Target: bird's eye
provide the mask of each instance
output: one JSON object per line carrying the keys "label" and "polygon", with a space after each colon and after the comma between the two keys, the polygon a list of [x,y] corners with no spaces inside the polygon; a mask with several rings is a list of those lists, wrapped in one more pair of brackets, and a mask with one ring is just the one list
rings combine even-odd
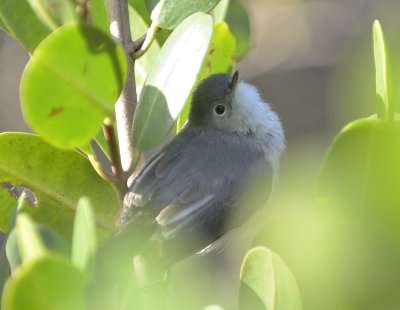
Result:
{"label": "bird's eye", "polygon": [[218,115],[223,115],[225,112],[225,106],[223,105],[216,105],[214,111],[215,109],[215,113]]}

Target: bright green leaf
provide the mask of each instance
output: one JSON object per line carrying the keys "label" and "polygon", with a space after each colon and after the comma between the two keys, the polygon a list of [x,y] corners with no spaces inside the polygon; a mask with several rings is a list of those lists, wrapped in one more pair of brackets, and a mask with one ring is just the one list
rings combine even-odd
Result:
{"label": "bright green leaf", "polygon": [[[158,41],[154,41],[150,47],[143,56],[136,60],[135,65],[135,74],[136,90],[139,97],[148,73],[151,66],[154,62],[160,51],[160,47]],[[148,28],[148,24],[146,22],[136,10],[129,4],[129,14],[131,22],[131,34],[134,39],[138,39],[144,34],[145,34]]]}
{"label": "bright green leaf", "polygon": [[153,10],[151,14],[151,18],[160,28],[167,29],[173,29],[179,25],[184,19],[193,14],[197,12],[202,12],[207,13],[212,10],[219,0],[199,0],[195,1],[189,0],[160,0]]}
{"label": "bright green leaf", "polygon": [[38,18],[26,0],[18,0],[18,6],[15,0],[0,0],[0,17],[7,28],[7,32],[17,39],[31,54],[40,42],[50,33],[50,29],[43,24]]}
{"label": "bright green leaf", "polygon": [[27,214],[22,213],[17,216],[16,223],[16,235],[18,244],[19,252],[21,256],[23,262],[35,259],[46,254],[46,249],[38,231],[36,227],[30,218]]}
{"label": "bright green leaf", "polygon": [[[11,272],[11,267],[7,257],[6,250],[6,246],[8,238],[15,224],[16,217],[17,213],[17,203],[15,199],[12,199],[13,208],[10,203],[8,207],[7,211],[11,210],[11,214],[7,217],[8,223],[5,224],[6,229],[4,230],[5,234],[3,236],[3,240],[0,239],[0,296],[2,296],[3,287]],[[23,198],[20,198],[19,204],[23,203]],[[0,198],[0,204],[6,202],[5,200],[1,201]],[[0,196],[3,190],[0,186]]]}
{"label": "bright green leaf", "polygon": [[40,20],[51,29],[55,29],[66,23],[72,23],[80,21],[78,15],[76,12],[76,3],[71,0],[27,0],[31,6],[33,10],[37,15]]}
{"label": "bright green leaf", "polygon": [[100,29],[106,33],[110,33],[110,25],[108,16],[105,3],[105,0],[91,0],[91,16],[93,25]]}
{"label": "bright green leaf", "polygon": [[89,199],[83,196],[78,202],[78,204],[75,217],[73,234],[72,247],[72,261],[77,268],[84,270],[88,265],[93,255],[96,250],[96,230],[92,208],[91,203]]}
{"label": "bright green leaf", "polygon": [[241,282],[239,300],[239,309],[246,309],[286,310],[298,310],[302,309],[301,299],[298,287],[295,278],[287,266],[277,254],[264,247],[255,247],[248,252],[245,257],[241,268],[240,277]]}
{"label": "bright green leaf", "polygon": [[319,181],[318,196],[319,202],[326,205],[330,205],[336,208],[340,206],[348,212],[355,212],[360,215],[371,215],[375,222],[382,218],[387,225],[393,221],[398,225],[400,198],[399,194],[400,174],[400,132],[396,125],[376,118],[369,118],[354,121],[345,127],[337,136],[329,149],[322,168]]}
{"label": "bright green leaf", "polygon": [[8,182],[29,188],[35,193],[38,201],[38,208],[30,208],[29,213],[37,222],[43,223],[70,239],[71,229],[76,206],[80,197],[84,195],[89,197],[93,204],[97,224],[103,234],[114,229],[113,222],[118,203],[115,193],[110,185],[98,176],[87,159],[76,151],[68,150],[61,150],[53,147],[44,142],[41,138],[30,134],[14,133],[0,133],[0,142],[0,182]]}
{"label": "bright green leaf", "polygon": [[16,200],[7,189],[3,188],[0,184],[0,215],[1,213],[0,220],[0,231],[4,233],[8,231],[10,227],[9,226],[11,219],[15,209],[16,209],[17,202]]}
{"label": "bright green leaf", "polygon": [[10,36],[11,34],[3,20],[2,20],[0,16],[0,29],[1,29],[5,32],[7,32]]}
{"label": "bright green leaf", "polygon": [[51,255],[47,255],[38,259],[25,264],[14,273],[12,278],[7,282],[4,292],[1,308],[5,310],[68,310],[72,309],[77,310],[82,309],[86,309],[85,298],[85,294],[87,283],[86,276],[80,271],[65,260]]}
{"label": "bright green leaf", "polygon": [[373,35],[374,57],[375,61],[376,81],[376,89],[377,113],[379,118],[383,119],[385,118],[391,120],[392,122],[394,118],[394,114],[392,98],[392,83],[391,70],[388,50],[387,49],[384,34],[381,25],[378,20],[375,20],[373,27]]}
{"label": "bright green leaf", "polygon": [[228,10],[226,14],[226,21],[229,25],[231,31],[234,35],[236,39],[236,59],[242,59],[249,49],[251,44],[251,33],[250,20],[248,14],[244,5],[240,0],[231,0]]}
{"label": "bright green leaf", "polygon": [[189,17],[177,27],[164,44],[157,59],[153,63],[140,96],[134,119],[133,132],[133,141],[134,145],[138,151],[142,151],[150,149],[159,144],[167,135],[173,125],[186,101],[195,83],[211,39],[213,26],[211,16],[201,13],[196,13]]}
{"label": "bright green leaf", "polygon": [[[203,79],[212,74],[219,73],[227,73],[229,74],[234,64],[235,46],[235,39],[226,23],[222,22],[214,26],[214,30],[212,40],[205,58],[203,62],[202,67],[197,80],[196,85],[198,85]],[[180,131],[183,127],[188,117],[190,110],[191,98],[189,98],[179,116],[177,123],[177,131]]]}
{"label": "bright green leaf", "polygon": [[[56,232],[42,225],[37,223],[33,223],[34,229],[39,235],[41,240],[47,251],[49,251],[60,254],[67,258],[70,258],[71,248],[70,243],[64,238]],[[18,243],[16,229],[13,229],[10,234],[6,244],[6,250],[7,256],[12,272],[13,272],[22,264],[22,260],[20,251]]]}
{"label": "bright green leaf", "polygon": [[96,135],[105,117],[113,117],[115,104],[123,87],[127,66],[124,51],[112,41],[110,37],[95,28],[85,25],[71,25],[62,26],[45,39],[36,50],[26,67],[21,80],[20,93],[23,114],[29,125],[45,139],[52,144],[62,148],[71,148],[83,145]]}

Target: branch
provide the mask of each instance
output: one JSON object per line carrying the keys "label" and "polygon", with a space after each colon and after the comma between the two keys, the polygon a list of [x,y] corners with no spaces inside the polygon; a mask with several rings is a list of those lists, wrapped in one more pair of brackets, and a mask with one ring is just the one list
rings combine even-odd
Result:
{"label": "branch", "polygon": [[129,51],[132,47],[133,44],[130,31],[129,17],[127,0],[107,0],[107,4],[110,23],[110,31],[115,41],[123,47],[127,55],[128,67],[128,75],[125,86],[115,106],[116,118],[119,143],[119,153],[121,157],[122,170],[121,173],[124,173],[125,180],[128,178],[127,173],[133,165],[133,148],[131,136],[133,117],[137,102],[136,87],[134,73],[134,61],[129,55]]}
{"label": "branch", "polygon": [[116,188],[119,197],[121,203],[127,189],[127,181],[123,172],[122,164],[121,159],[120,152],[118,148],[118,143],[117,143],[113,125],[111,120],[107,118],[103,124],[103,132],[106,140],[108,144],[110,153],[112,170],[114,177],[115,175],[115,180],[113,183]]}

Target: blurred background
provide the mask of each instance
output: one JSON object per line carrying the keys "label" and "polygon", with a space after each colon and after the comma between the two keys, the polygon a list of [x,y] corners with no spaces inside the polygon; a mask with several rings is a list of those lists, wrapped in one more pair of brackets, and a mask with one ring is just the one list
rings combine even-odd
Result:
{"label": "blurred background", "polygon": [[[375,114],[375,77],[372,47],[372,23],[376,18],[381,21],[391,53],[394,72],[398,72],[400,45],[400,0],[246,0],[245,4],[251,18],[252,34],[252,48],[237,65],[241,78],[257,86],[264,97],[280,115],[286,132],[287,140],[287,150],[282,162],[280,183],[274,200],[271,204],[265,228],[257,237],[253,244],[264,244],[280,255],[297,278],[305,309],[400,309],[400,255],[398,239],[389,237],[380,231],[372,231],[362,223],[356,223],[351,219],[343,219],[318,205],[314,199],[319,170],[330,143],[343,126],[355,119]],[[230,310],[235,303],[240,262],[250,241],[244,238],[231,247],[222,255],[189,259],[177,267],[172,279],[172,297],[192,296],[190,290],[202,291],[198,298],[199,305],[205,300],[212,304],[220,304]],[[29,131],[22,118],[19,105],[18,88],[21,74],[29,56],[18,43],[0,31],[0,131]],[[211,275],[202,271],[205,265],[212,269],[214,259],[225,263]],[[180,279],[190,279],[191,275],[196,278],[192,287],[186,287]],[[395,99],[398,92],[394,84]]]}

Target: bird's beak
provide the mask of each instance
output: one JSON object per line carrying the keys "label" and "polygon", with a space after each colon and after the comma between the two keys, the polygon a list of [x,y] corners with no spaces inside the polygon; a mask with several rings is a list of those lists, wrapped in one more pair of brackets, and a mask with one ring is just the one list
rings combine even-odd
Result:
{"label": "bird's beak", "polygon": [[238,71],[235,71],[235,72],[232,77],[231,80],[229,88],[231,89],[231,92],[235,92],[234,91],[237,85],[239,77],[239,75]]}

